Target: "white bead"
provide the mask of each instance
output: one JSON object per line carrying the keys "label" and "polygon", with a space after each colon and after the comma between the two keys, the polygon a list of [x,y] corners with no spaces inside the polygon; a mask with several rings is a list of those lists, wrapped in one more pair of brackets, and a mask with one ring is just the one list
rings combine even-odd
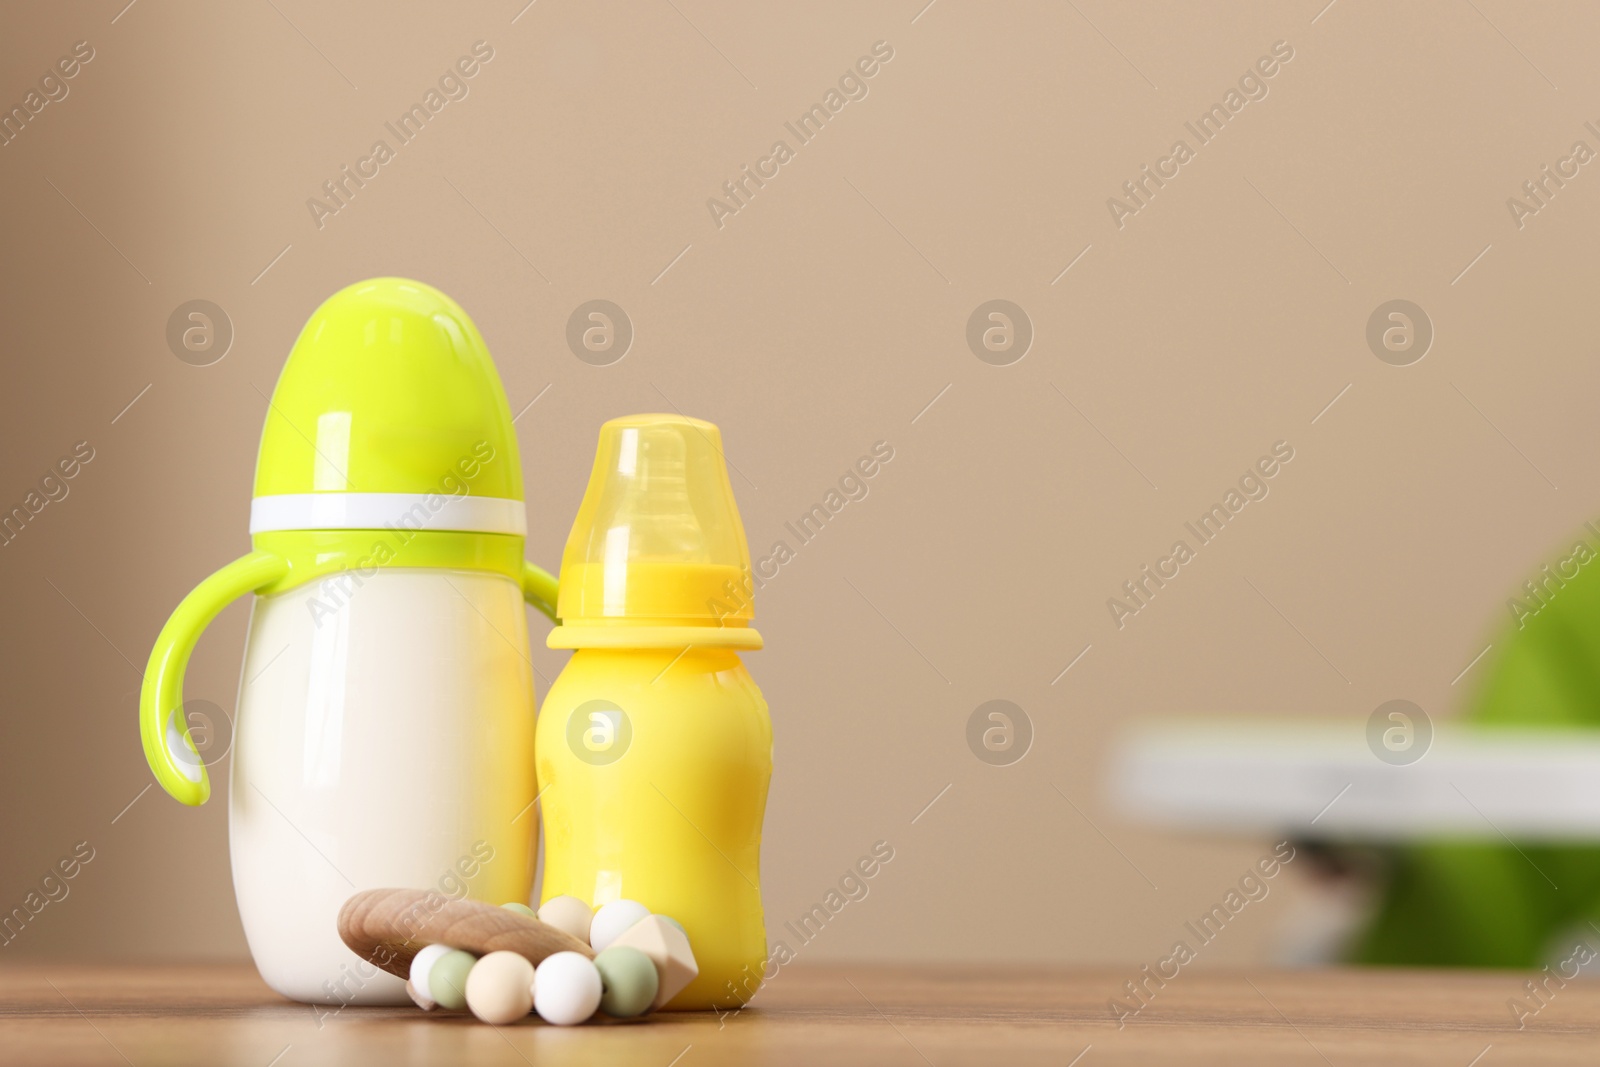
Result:
{"label": "white bead", "polygon": [[568,1026],[584,1022],[597,1011],[603,992],[601,976],[591,960],[576,952],[564,951],[550,955],[538,965],[534,980],[534,1008],[545,1021],[554,1025]]}
{"label": "white bead", "polygon": [[620,899],[604,905],[595,912],[590,930],[589,939],[591,946],[597,952],[605,949],[624,931],[651,914],[647,907],[634,900]]}
{"label": "white bead", "polygon": [[561,895],[547,901],[537,910],[537,919],[566,933],[585,943],[589,941],[593,913],[588,904],[578,898],[568,895]]}
{"label": "white bead", "polygon": [[429,979],[431,968],[437,960],[451,951],[450,946],[439,944],[431,944],[423,948],[414,956],[410,966],[409,975],[411,985],[416,992],[416,998],[426,1002],[425,1011],[435,1005],[429,993]]}
{"label": "white bead", "polygon": [[467,1005],[478,1019],[493,1025],[506,1025],[526,1016],[533,1007],[532,987],[535,979],[535,969],[529,961],[518,953],[503,950],[489,953],[477,961],[467,976],[465,994]]}

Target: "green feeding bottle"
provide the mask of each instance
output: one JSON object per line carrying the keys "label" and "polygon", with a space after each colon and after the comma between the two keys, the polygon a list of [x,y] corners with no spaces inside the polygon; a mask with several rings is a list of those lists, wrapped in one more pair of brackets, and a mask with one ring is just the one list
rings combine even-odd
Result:
{"label": "green feeding bottle", "polygon": [[292,999],[325,1003],[404,1003],[404,983],[352,955],[337,936],[336,913],[356,890],[387,886],[423,887],[498,903],[529,900],[536,844],[534,733],[535,698],[523,599],[553,615],[557,581],[523,559],[525,522],[521,468],[510,409],[486,344],[463,308],[430,285],[381,277],[349,286],[316,309],[289,355],[266,414],[251,512],[253,551],[211,575],[183,600],[156,640],[140,697],[144,752],[160,784],[183,804],[201,805],[211,792],[206,762],[187,729],[182,690],[186,664],[202,629],[234,598],[255,593],[239,691],[230,774],[230,851],[237,900],[252,955],[267,984]]}

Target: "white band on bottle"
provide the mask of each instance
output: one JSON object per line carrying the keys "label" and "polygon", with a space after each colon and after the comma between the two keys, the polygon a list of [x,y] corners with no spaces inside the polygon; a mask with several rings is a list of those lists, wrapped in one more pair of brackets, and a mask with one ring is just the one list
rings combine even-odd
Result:
{"label": "white band on bottle", "polygon": [[526,521],[523,501],[470,495],[328,492],[254,497],[251,507],[249,533],[298,530],[399,529],[526,535]]}

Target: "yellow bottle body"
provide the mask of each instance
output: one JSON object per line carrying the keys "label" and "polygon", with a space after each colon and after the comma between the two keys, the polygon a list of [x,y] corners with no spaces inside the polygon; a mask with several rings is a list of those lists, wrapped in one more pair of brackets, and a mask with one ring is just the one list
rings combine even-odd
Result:
{"label": "yellow bottle body", "polygon": [[767,704],[736,653],[729,648],[578,649],[551,688],[538,718],[535,749],[545,835],[545,863],[541,900],[569,894],[597,908],[616,899],[631,899],[684,925],[699,968],[698,977],[667,1005],[675,1010],[732,1007],[747,1001],[767,962],[759,870],[761,833],[772,765],[772,733]]}

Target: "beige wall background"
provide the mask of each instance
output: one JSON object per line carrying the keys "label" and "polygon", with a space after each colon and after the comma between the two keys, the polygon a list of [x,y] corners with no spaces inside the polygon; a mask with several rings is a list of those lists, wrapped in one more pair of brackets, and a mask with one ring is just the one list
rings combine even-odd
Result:
{"label": "beige wall background", "polygon": [[[80,840],[95,858],[0,957],[243,957],[229,874],[224,803],[184,810],[150,785],[134,723],[143,661],[165,616],[199,579],[241,553],[264,401],[302,322],[325,296],[362,276],[409,274],[457,296],[488,338],[515,409],[542,395],[520,422],[534,560],[557,562],[603,419],[674,406],[723,426],[746,528],[759,554],[879,440],[895,458],[759,596],[768,649],[748,660],[772,705],[777,749],[762,876],[772,927],[798,915],[880,838],[896,858],[801,957],[1139,963],[1156,957],[1269,846],[1129,826],[1104,802],[1104,758],[1116,734],[1143,716],[1226,712],[1363,719],[1383,700],[1405,696],[1441,718],[1458,712],[1495,652],[1462,673],[1507,621],[1505,598],[1595,515],[1593,266],[1600,180],[1587,165],[1519,228],[1506,201],[1600,125],[1600,13],[1583,4],[1468,3],[976,4],[955,0],[757,5],[695,0],[329,6],[298,0],[223,5],[116,0],[11,9],[0,34],[0,103],[15,104],[80,40],[95,56],[0,154],[0,304],[7,332],[0,383],[0,506],[19,504],[58,458],[88,440],[96,458],[1,551],[0,902],[8,911]],[[1279,440],[1295,451],[1270,488],[1121,630],[1105,604]],[[481,40],[494,59],[320,229],[305,204]],[[880,40],[894,57],[744,208],[717,227],[706,202],[770,145]],[[1207,952],[1204,965],[1267,959],[1304,891],[1294,871]],[[232,709],[248,609],[237,603],[206,634],[190,671],[189,693]],[[624,307],[637,335],[625,359],[601,368],[578,360],[564,342],[568,315],[593,298]],[[202,368],[178,360],[164,338],[173,309],[196,298],[222,306],[235,334],[226,358]],[[1419,304],[1436,334],[1424,359],[1402,368],[1378,360],[1365,338],[1369,315],[1392,298]],[[990,767],[968,751],[968,716],[992,698],[1021,705],[1036,735],[1020,763]],[[1035,336],[1019,362],[991,366],[967,345],[968,317],[992,298],[1022,307]],[[1208,145],[1185,130],[1280,41],[1294,54]],[[1183,138],[1196,155],[1119,228],[1106,201]],[[532,655],[547,679],[564,660],[539,644]]]}

